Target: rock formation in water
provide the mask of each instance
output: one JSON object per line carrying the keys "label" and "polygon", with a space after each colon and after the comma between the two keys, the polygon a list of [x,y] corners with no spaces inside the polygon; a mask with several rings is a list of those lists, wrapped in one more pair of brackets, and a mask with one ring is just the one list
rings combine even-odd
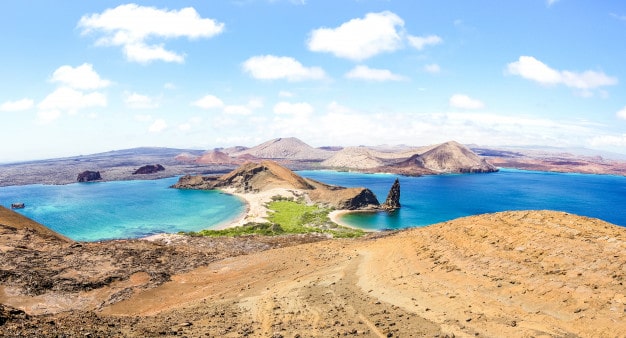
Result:
{"label": "rock formation in water", "polygon": [[146,165],[141,167],[133,172],[133,175],[140,174],[151,174],[156,173],[160,171],[164,171],[165,169],[162,165],[158,164],[154,164],[156,165]]}
{"label": "rock formation in water", "polygon": [[12,203],[11,205],[11,209],[21,209],[25,208],[25,204],[21,202],[16,202],[18,203]]}
{"label": "rock formation in water", "polygon": [[396,179],[389,191],[386,201],[381,205],[381,209],[388,211],[392,211],[401,208],[400,199],[400,186],[399,179]]}
{"label": "rock formation in water", "polygon": [[84,171],[78,175],[77,180],[79,182],[89,182],[93,181],[100,180],[102,179],[101,175],[99,171]]}
{"label": "rock formation in water", "polygon": [[186,189],[196,189],[207,190],[219,188],[230,188],[239,193],[255,193],[277,188],[293,189],[306,192],[313,202],[339,209],[358,210],[367,209],[376,210],[380,205],[375,195],[371,190],[364,188],[348,188],[329,185],[299,176],[292,171],[272,161],[263,161],[259,163],[249,162],[244,164],[229,173],[219,177],[201,176],[195,176],[187,175],[180,178],[173,188]]}

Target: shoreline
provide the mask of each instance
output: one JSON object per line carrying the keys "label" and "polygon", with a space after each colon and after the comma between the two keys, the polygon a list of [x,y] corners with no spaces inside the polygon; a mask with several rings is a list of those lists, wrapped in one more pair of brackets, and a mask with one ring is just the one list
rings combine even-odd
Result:
{"label": "shoreline", "polygon": [[347,223],[340,220],[343,215],[354,213],[363,213],[372,212],[374,211],[362,210],[350,210],[343,209],[339,210],[335,210],[330,212],[328,216],[331,221],[341,226],[357,230],[363,231],[367,233],[376,232],[380,232],[380,230],[370,229],[365,229],[351,225]]}

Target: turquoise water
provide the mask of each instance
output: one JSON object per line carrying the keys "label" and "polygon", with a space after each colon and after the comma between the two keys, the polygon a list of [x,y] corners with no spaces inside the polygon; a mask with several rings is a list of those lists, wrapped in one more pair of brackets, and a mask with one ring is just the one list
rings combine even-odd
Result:
{"label": "turquoise water", "polygon": [[497,173],[483,174],[448,175],[416,177],[407,177],[385,174],[365,174],[325,171],[300,171],[301,175],[327,183],[352,187],[368,187],[377,195],[379,200],[383,202],[394,180],[399,176],[401,187],[401,209],[391,214],[385,213],[357,213],[345,215],[342,220],[349,224],[366,229],[395,229],[428,225],[465,216],[509,210],[546,209],[562,211],[602,219],[621,226],[626,226],[626,177],[618,176],[553,173],[504,169]]}
{"label": "turquoise water", "polygon": [[[179,231],[195,231],[208,228],[231,221],[245,211],[245,205],[236,197],[215,191],[178,190],[167,188],[178,179],[169,178],[160,180],[87,183],[58,186],[35,185],[6,187],[0,188],[0,204],[8,208],[12,202],[24,202],[27,207],[19,212],[74,240],[91,241],[122,238],[136,238],[158,233],[175,233]],[[602,175],[565,174],[512,170],[502,170],[498,173],[412,177],[400,176],[402,208],[394,213],[357,213],[344,216],[343,221],[365,229],[394,229],[428,225],[464,216],[508,210],[543,209],[558,210],[602,219],[626,227],[626,177]],[[382,202],[397,175],[381,174],[365,174],[325,171],[299,171],[301,175],[332,184],[353,187],[369,187]]]}
{"label": "turquoise water", "polygon": [[43,185],[14,186],[0,188],[0,204],[8,208],[12,202],[25,202],[26,208],[17,211],[74,240],[87,241],[126,238],[137,238],[158,233],[175,233],[179,231],[196,231],[216,226],[235,219],[245,211],[245,204],[236,197],[215,191],[178,190],[168,187],[176,182],[177,177],[157,180],[145,180],[70,184],[57,186]]}

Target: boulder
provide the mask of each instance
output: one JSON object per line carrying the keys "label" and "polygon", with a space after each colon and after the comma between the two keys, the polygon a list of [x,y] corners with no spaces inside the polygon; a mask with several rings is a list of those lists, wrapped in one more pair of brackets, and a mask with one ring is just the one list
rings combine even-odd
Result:
{"label": "boulder", "polygon": [[156,173],[160,171],[164,171],[165,169],[162,165],[158,164],[154,164],[156,165],[146,165],[141,167],[133,172],[133,175],[140,174],[151,174]]}
{"label": "boulder", "polygon": [[89,182],[93,181],[100,180],[102,179],[101,175],[99,171],[84,171],[78,175],[77,180],[79,182]]}
{"label": "boulder", "polygon": [[388,211],[392,211],[401,208],[400,201],[400,186],[399,179],[396,179],[389,191],[386,201],[381,205],[381,209]]}
{"label": "boulder", "polygon": [[12,203],[11,206],[12,209],[21,209],[25,208],[25,204],[21,202],[17,203]]}

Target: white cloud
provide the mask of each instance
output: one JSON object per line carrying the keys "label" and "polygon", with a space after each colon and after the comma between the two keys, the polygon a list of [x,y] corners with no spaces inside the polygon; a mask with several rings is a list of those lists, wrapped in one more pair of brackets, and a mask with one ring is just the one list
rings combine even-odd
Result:
{"label": "white cloud", "polygon": [[317,80],[326,78],[326,74],[321,67],[305,67],[298,61],[290,57],[281,57],[270,55],[256,56],[250,58],[243,63],[243,69],[253,77],[257,79],[266,80],[286,79],[290,81]]}
{"label": "white cloud", "polygon": [[281,97],[292,97],[295,95],[291,92],[282,90],[282,91],[279,92],[278,96]]}
{"label": "white cloud", "polygon": [[148,96],[135,93],[126,93],[124,101],[128,107],[135,109],[146,109],[157,108],[159,105],[154,99]]}
{"label": "white cloud", "polygon": [[521,56],[518,60],[507,65],[507,72],[514,75],[518,75],[526,79],[534,81],[544,85],[554,85],[561,84],[573,88],[584,91],[604,86],[614,85],[618,83],[618,78],[611,77],[602,72],[592,71],[588,70],[583,72],[576,72],[564,70],[560,71],[552,68],[542,62],[531,56]]}
{"label": "white cloud", "polygon": [[27,110],[32,108],[34,105],[34,101],[31,99],[24,98],[16,101],[7,101],[1,104],[0,107],[0,111],[10,112],[14,112]]}
{"label": "white cloud", "polygon": [[139,115],[135,115],[134,118],[136,121],[143,122],[148,122],[152,121],[153,117],[151,115],[141,114],[137,114]]}
{"label": "white cloud", "polygon": [[154,133],[162,132],[164,130],[168,127],[167,123],[162,119],[156,119],[149,127],[148,131]]}
{"label": "white cloud", "polygon": [[621,109],[621,110],[616,113],[616,116],[621,119],[625,119],[626,121],[626,105],[625,107]]}
{"label": "white cloud", "polygon": [[169,62],[184,63],[184,56],[164,49],[162,45],[146,45],[142,43],[124,45],[124,51],[129,61],[141,63],[148,63],[154,60],[159,60]]}
{"label": "white cloud", "polygon": [[305,102],[295,103],[283,102],[279,102],[274,106],[273,110],[275,114],[280,115],[306,116],[310,115],[314,112],[314,108],[310,104]]}
{"label": "white cloud", "polygon": [[184,124],[180,124],[178,127],[179,130],[185,132],[191,130],[191,124],[189,123],[182,123]]}
{"label": "white cloud", "polygon": [[437,64],[429,64],[424,66],[424,70],[429,73],[434,74],[440,73],[441,69],[439,65]]}
{"label": "white cloud", "polygon": [[81,109],[93,107],[105,107],[107,104],[107,99],[102,93],[94,92],[86,94],[80,91],[66,87],[62,87],[57,89],[46,97],[43,101],[39,103],[38,108],[44,111],[49,111],[54,110],[65,111],[71,114],[75,113]]}
{"label": "white cloud", "polygon": [[359,61],[363,60],[384,52],[392,52],[402,47],[402,33],[404,22],[400,17],[393,13],[388,11],[377,13],[369,13],[363,18],[356,18],[344,23],[336,28],[321,28],[313,30],[308,41],[308,46],[309,50],[317,52],[328,52],[333,54],[338,57]]}
{"label": "white cloud", "polygon": [[443,39],[436,35],[431,35],[427,36],[409,36],[407,37],[410,44],[412,46],[418,50],[421,50],[428,46],[440,44],[443,42]]}
{"label": "white cloud", "polygon": [[622,148],[626,147],[626,133],[621,135],[602,135],[594,137],[590,141],[590,145],[594,147],[617,147]]}
{"label": "white cloud", "polygon": [[454,108],[467,109],[479,109],[484,108],[484,104],[482,101],[475,99],[463,94],[455,94],[450,97],[449,101],[449,105]]}
{"label": "white cloud", "polygon": [[111,46],[122,46],[128,60],[137,62],[146,63],[156,60],[168,62],[184,62],[184,55],[165,49],[162,43],[148,44],[148,41],[160,40],[185,37],[189,39],[209,38],[223,32],[224,24],[208,18],[201,18],[197,11],[191,7],[176,10],[158,9],[154,7],[147,7],[134,4],[125,4],[102,12],[83,16],[78,23],[78,27],[82,28],[82,34],[98,33],[103,35],[96,41],[96,45]]}
{"label": "white cloud", "polygon": [[192,101],[192,105],[203,109],[209,109],[220,108],[224,107],[224,102],[219,98],[213,95],[207,95],[193,102]]}
{"label": "white cloud", "polygon": [[225,107],[224,108],[223,112],[226,114],[233,115],[240,115],[244,116],[251,115],[253,110],[249,107],[245,105],[229,105]]}
{"label": "white cloud", "polygon": [[344,75],[349,79],[354,79],[374,81],[397,81],[406,80],[406,78],[400,75],[395,74],[390,71],[386,69],[374,69],[364,65],[359,65],[354,68]]}
{"label": "white cloud", "polygon": [[51,82],[61,83],[61,84],[75,89],[86,90],[90,90],[102,88],[109,86],[112,82],[102,79],[98,73],[93,69],[93,65],[85,63],[77,67],[74,67],[67,65],[62,66],[55,70],[51,78]]}
{"label": "white cloud", "polygon": [[165,83],[163,87],[164,89],[173,90],[177,88],[175,84],[168,82],[169,83]]}
{"label": "white cloud", "polygon": [[47,110],[43,111],[39,111],[37,114],[37,121],[42,124],[46,124],[51,122],[59,118],[61,114],[62,113],[58,110]]}

